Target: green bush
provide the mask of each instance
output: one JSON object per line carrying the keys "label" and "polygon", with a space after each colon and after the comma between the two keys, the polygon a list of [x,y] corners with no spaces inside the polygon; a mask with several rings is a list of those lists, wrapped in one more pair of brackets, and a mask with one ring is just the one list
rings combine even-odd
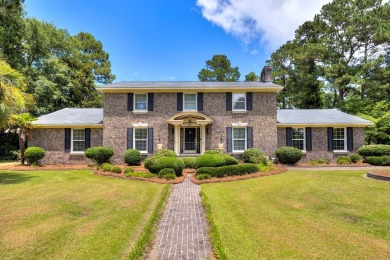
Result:
{"label": "green bush", "polygon": [[379,144],[381,145],[367,145],[363,146],[358,149],[358,154],[364,157],[369,156],[381,156],[390,155],[390,145],[385,145]]}
{"label": "green bush", "polygon": [[219,155],[222,156],[225,160],[225,165],[235,165],[239,163],[237,159],[227,154],[223,154]]}
{"label": "green bush", "polygon": [[162,150],[158,150],[154,155],[155,156],[173,157],[177,157],[177,155],[174,151],[167,149],[160,149]]}
{"label": "green bush", "polygon": [[131,167],[126,167],[124,171],[125,175],[127,173],[133,173],[134,171],[135,170]]}
{"label": "green bush", "polygon": [[209,174],[198,174],[200,175],[196,175],[196,179],[199,180],[203,180],[212,178],[211,177],[211,175]]}
{"label": "green bush", "polygon": [[141,161],[141,154],[138,150],[134,149],[128,149],[124,154],[124,160],[127,165],[139,165]]}
{"label": "green bush", "polygon": [[114,153],[112,149],[113,148],[105,147],[92,147],[85,150],[85,156],[93,161],[98,165],[100,165],[106,162],[108,163],[110,159],[113,155]]}
{"label": "green bush", "polygon": [[28,164],[33,165],[37,165],[39,161],[39,160],[43,159],[45,155],[45,151],[43,148],[37,147],[28,147],[25,151],[24,155],[26,160]]}
{"label": "green bush", "polygon": [[357,154],[352,154],[348,157],[350,158],[352,163],[359,163],[357,162],[361,161],[361,157]]}
{"label": "green bush", "polygon": [[176,177],[175,174],[174,170],[171,168],[165,168],[161,170],[160,170],[158,174],[159,178],[162,178],[167,179],[163,177],[168,176],[174,175],[172,176]]}
{"label": "green bush", "polygon": [[347,156],[339,156],[336,161],[337,164],[345,165],[350,164],[352,163],[351,159]]}
{"label": "green bush", "polygon": [[182,161],[183,159],[184,164],[184,168],[192,169],[194,168],[194,164],[196,157],[181,157]]}
{"label": "green bush", "polygon": [[111,170],[111,172],[116,173],[121,173],[122,171],[121,167],[119,166],[113,166]]}
{"label": "green bush", "polygon": [[145,159],[144,163],[144,167],[150,171],[150,172],[155,173],[157,172],[158,173],[154,167],[155,163],[156,160],[162,157],[160,156],[153,156],[151,157],[150,157],[146,159]]}
{"label": "green bush", "polygon": [[104,164],[103,163],[101,167],[104,172],[111,172],[111,171],[113,167],[111,164],[107,163]]}
{"label": "green bush", "polygon": [[276,157],[278,161],[279,162],[283,164],[294,164],[298,162],[301,159],[302,155],[302,151],[299,149],[292,147],[279,147],[275,152]]}
{"label": "green bush", "polygon": [[390,166],[390,156],[388,155],[384,156],[369,156],[365,157],[365,162],[366,162],[372,165],[381,166]]}
{"label": "green bush", "polygon": [[196,170],[196,174],[198,175],[203,174],[208,174],[213,177],[217,177],[220,178],[228,176],[246,175],[247,174],[254,173],[259,171],[258,166],[254,164],[237,164],[239,165],[234,165],[218,167],[203,167]]}
{"label": "green bush", "polygon": [[176,177],[177,176],[173,173],[169,174],[166,174],[161,177],[162,178],[168,180],[174,180]]}
{"label": "green bush", "polygon": [[129,172],[124,174],[128,177],[134,177],[147,178],[151,178],[156,177],[156,175],[148,172]]}
{"label": "green bush", "polygon": [[222,153],[218,150],[207,150],[203,153],[206,154],[220,154]]}
{"label": "green bush", "polygon": [[245,150],[242,156],[243,161],[246,163],[260,164],[260,163],[265,165],[267,162],[265,155],[259,149],[255,148],[250,148],[246,150]]}
{"label": "green bush", "polygon": [[225,154],[204,154],[197,157],[194,162],[194,168],[197,169],[203,167],[218,167],[228,165],[233,165],[238,164],[238,163],[237,159],[229,155]]}
{"label": "green bush", "polygon": [[173,169],[176,175],[177,176],[181,176],[184,168],[184,164],[183,160],[175,157],[167,157],[153,156],[145,160],[144,167],[150,171],[151,173],[158,174],[161,170],[165,168],[169,168]]}
{"label": "green bush", "polygon": [[308,162],[309,165],[326,164],[329,164],[330,162],[329,160],[320,158],[319,159],[315,159]]}

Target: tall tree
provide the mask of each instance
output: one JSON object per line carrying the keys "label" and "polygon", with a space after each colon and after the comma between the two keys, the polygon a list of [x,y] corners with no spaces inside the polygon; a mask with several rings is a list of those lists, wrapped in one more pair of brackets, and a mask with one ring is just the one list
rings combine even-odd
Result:
{"label": "tall tree", "polygon": [[206,60],[206,68],[201,69],[198,75],[199,81],[238,81],[241,75],[238,67],[232,67],[230,61],[227,56],[222,54],[218,54],[213,56],[211,60]]}
{"label": "tall tree", "polygon": [[249,82],[252,81],[252,82],[255,81],[259,81],[259,76],[257,76],[255,72],[251,72],[246,75],[245,76],[245,81]]}

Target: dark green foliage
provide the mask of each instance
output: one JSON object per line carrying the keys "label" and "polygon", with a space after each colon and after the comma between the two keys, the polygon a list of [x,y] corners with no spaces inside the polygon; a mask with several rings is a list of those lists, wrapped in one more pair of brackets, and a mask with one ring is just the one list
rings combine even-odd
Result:
{"label": "dark green foliage", "polygon": [[246,175],[247,174],[258,172],[258,166],[254,164],[237,164],[239,165],[234,165],[218,167],[203,167],[196,170],[196,174],[198,175],[203,174],[208,174],[213,177],[217,177],[220,178],[228,176]]}
{"label": "dark green foliage", "polygon": [[338,165],[339,164],[345,165],[350,164],[352,163],[351,159],[347,156],[339,156],[336,161]]}
{"label": "dark green foliage", "polygon": [[372,165],[381,166],[390,166],[390,156],[388,155],[386,156],[367,156],[364,161]]}
{"label": "dark green foliage", "polygon": [[171,174],[166,174],[161,177],[162,178],[168,180],[174,180],[176,177],[177,176],[173,173],[169,173]]}
{"label": "dark green foliage", "polygon": [[175,171],[171,168],[165,168],[161,170],[160,170],[158,174],[159,178],[167,179],[167,180],[171,179],[175,179],[176,178]]}
{"label": "dark green foliage", "polygon": [[4,133],[0,131],[0,160],[14,160],[18,159],[14,151],[18,151],[19,147],[19,145],[18,134],[14,133]]}
{"label": "dark green foliage", "polygon": [[121,173],[122,171],[121,167],[119,166],[113,166],[111,170],[111,172],[116,173]]}
{"label": "dark green foliage", "polygon": [[352,163],[358,163],[361,159],[361,157],[357,154],[352,154],[348,157],[350,158]]}
{"label": "dark green foliage", "polygon": [[165,168],[169,168],[173,169],[176,175],[177,176],[181,176],[184,168],[184,162],[180,158],[172,157],[164,157],[154,156],[145,160],[144,167],[150,171],[151,173],[158,174],[161,170]]}
{"label": "dark green foliage", "polygon": [[227,56],[222,54],[217,55],[213,55],[212,60],[206,60],[206,68],[201,69],[198,75],[199,81],[238,81],[241,75],[238,67],[231,67],[231,63]]}
{"label": "dark green foliage", "polygon": [[85,152],[85,156],[93,161],[97,164],[100,165],[107,162],[108,163],[110,159],[113,155],[114,153],[112,149],[112,148],[107,147],[103,147],[97,146],[98,147],[94,147],[88,148]]}
{"label": "dark green foliage", "polygon": [[312,166],[319,164],[329,164],[330,162],[329,160],[321,158],[317,159],[315,159],[308,162],[309,165],[314,165]]}
{"label": "dark green foliage", "polygon": [[124,171],[125,175],[127,173],[133,173],[134,171],[135,170],[131,167],[126,167]]}
{"label": "dark green foliage", "polygon": [[158,172],[155,168],[154,166],[156,161],[158,161],[156,160],[162,157],[160,156],[153,156],[151,157],[150,157],[146,159],[145,159],[144,163],[144,167],[147,169],[151,172],[157,174]]}
{"label": "dark green foliage", "polygon": [[360,147],[358,150],[358,154],[364,157],[369,156],[379,156],[390,155],[390,145],[367,145]]}
{"label": "dark green foliage", "polygon": [[225,165],[235,165],[239,163],[237,159],[227,154],[222,154],[220,155],[223,159],[224,157],[225,163]]}
{"label": "dark green foliage", "polygon": [[134,149],[128,149],[124,154],[124,160],[126,164],[131,165],[139,165],[142,159],[141,154],[138,150]]}
{"label": "dark green foliage", "polygon": [[39,160],[43,159],[45,155],[45,151],[43,148],[37,147],[29,147],[25,150],[25,154],[24,154],[28,164],[33,165],[37,165],[39,161]]}
{"label": "dark green foliage", "polygon": [[191,169],[195,168],[194,167],[194,164],[196,157],[181,157],[182,161],[183,159],[184,164],[184,168]]}
{"label": "dark green foliage", "polygon": [[279,163],[286,164],[294,164],[298,162],[301,158],[302,156],[302,151],[299,149],[292,147],[279,147],[275,152],[276,157]]}
{"label": "dark green foliage", "polygon": [[194,164],[194,168],[197,169],[203,167],[217,167],[226,165],[226,163],[225,158],[224,158],[218,154],[205,154],[198,156],[195,160]]}
{"label": "dark green foliage", "polygon": [[207,150],[203,153],[206,154],[221,154],[221,152],[217,150]]}
{"label": "dark green foliage", "polygon": [[103,171],[104,172],[111,172],[111,171],[113,167],[111,164],[107,163],[104,164],[103,163],[101,167]]}
{"label": "dark green foliage", "polygon": [[209,174],[200,174],[198,175],[197,173],[196,178],[198,180],[204,180],[212,178],[211,177],[211,175]]}
{"label": "dark green foliage", "polygon": [[245,150],[242,157],[243,161],[247,163],[260,164],[266,164],[267,162],[265,155],[259,149],[255,148],[250,148],[246,150]]}
{"label": "dark green foliage", "polygon": [[154,155],[154,156],[158,156],[173,157],[177,157],[177,154],[173,151],[169,149],[160,149],[162,150],[158,150]]}

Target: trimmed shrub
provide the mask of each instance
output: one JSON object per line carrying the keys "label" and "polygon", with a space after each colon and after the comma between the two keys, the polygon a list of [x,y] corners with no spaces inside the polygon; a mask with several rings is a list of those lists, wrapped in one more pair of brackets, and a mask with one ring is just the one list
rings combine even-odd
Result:
{"label": "trimmed shrub", "polygon": [[107,163],[103,164],[101,168],[102,168],[103,172],[111,172],[111,171],[113,167],[111,164]]}
{"label": "trimmed shrub", "polygon": [[221,178],[227,176],[231,176],[244,175],[257,172],[259,171],[258,166],[254,164],[237,164],[239,165],[234,165],[218,167],[203,167],[196,170],[196,174],[208,174],[213,177],[216,177]]}
{"label": "trimmed shrub", "polygon": [[86,149],[85,154],[85,156],[93,161],[98,165],[100,165],[106,162],[108,163],[110,159],[113,155],[114,153],[112,149],[113,148],[97,146],[99,147],[93,147]]}
{"label": "trimmed shrub", "polygon": [[183,159],[184,164],[184,168],[194,169],[192,168],[194,168],[194,164],[196,157],[181,157],[182,161]]}
{"label": "trimmed shrub", "polygon": [[131,167],[126,167],[124,171],[125,175],[127,173],[133,173],[134,171],[135,170]]}
{"label": "trimmed shrub", "polygon": [[352,163],[359,163],[357,162],[361,161],[361,159],[360,155],[356,154],[352,154],[348,157],[350,158]]}
{"label": "trimmed shrub", "polygon": [[302,151],[299,149],[293,147],[289,147],[285,146],[287,147],[279,147],[275,152],[276,157],[278,161],[279,162],[283,164],[294,164],[296,163],[301,159],[302,155]]}
{"label": "trimmed shrub", "polygon": [[128,177],[133,177],[148,178],[152,178],[156,177],[156,175],[148,172],[129,172],[124,174]]}
{"label": "trimmed shrub", "polygon": [[122,171],[121,167],[119,166],[113,166],[111,170],[111,172],[116,173],[121,173]]}
{"label": "trimmed shrub", "polygon": [[220,156],[222,156],[225,160],[225,165],[237,165],[239,163],[237,159],[227,154],[220,154]]}
{"label": "trimmed shrub", "polygon": [[173,169],[176,175],[177,176],[181,176],[184,168],[184,164],[183,160],[180,159],[175,157],[166,157],[154,156],[145,160],[144,167],[150,171],[151,173],[158,174],[161,170],[165,168],[169,168]]}
{"label": "trimmed shrub", "polygon": [[390,155],[390,145],[385,145],[379,144],[381,145],[369,145],[361,146],[358,150],[358,154],[364,157],[369,156],[381,156]]}
{"label": "trimmed shrub", "polygon": [[309,165],[326,164],[329,164],[330,162],[329,160],[320,158],[319,159],[315,159],[308,162]]}
{"label": "trimmed shrub", "polygon": [[245,150],[242,156],[243,161],[246,163],[260,164],[260,163],[265,165],[267,162],[265,155],[259,149],[255,148],[250,148],[246,150]]}
{"label": "trimmed shrub", "polygon": [[220,154],[222,153],[218,150],[207,150],[203,153],[206,154]]}
{"label": "trimmed shrub", "polygon": [[28,164],[33,165],[38,165],[39,161],[39,160],[43,159],[45,155],[45,151],[43,148],[37,147],[28,147],[25,151],[24,155],[26,160]]}
{"label": "trimmed shrub", "polygon": [[336,161],[337,164],[340,164],[345,165],[350,164],[352,163],[351,159],[347,156],[339,156]]}
{"label": "trimmed shrub", "polygon": [[155,161],[160,158],[162,157],[158,156],[153,156],[151,157],[150,157],[146,159],[145,159],[144,163],[144,167],[150,171],[150,172],[154,173],[157,171],[154,169]]}
{"label": "trimmed shrub", "polygon": [[176,177],[177,176],[173,173],[169,174],[166,174],[161,177],[162,178],[168,180],[174,180]]}
{"label": "trimmed shrub", "polygon": [[162,150],[158,150],[154,155],[155,156],[173,157],[177,157],[177,155],[174,151],[167,149],[160,149]]}
{"label": "trimmed shrub", "polygon": [[168,175],[172,175],[176,177],[175,174],[174,170],[171,168],[165,168],[161,170],[160,170],[158,174],[159,178],[164,178],[164,176]]}
{"label": "trimmed shrub", "polygon": [[195,160],[194,164],[194,168],[197,169],[203,167],[217,167],[224,166],[226,163],[225,158],[224,158],[218,154],[205,154],[198,156]]}
{"label": "trimmed shrub", "polygon": [[141,154],[138,150],[134,149],[128,149],[124,154],[124,160],[127,165],[139,165],[141,161]]}
{"label": "trimmed shrub", "polygon": [[212,178],[211,177],[211,175],[209,174],[198,174],[200,175],[196,175],[196,179],[199,180],[203,180]]}
{"label": "trimmed shrub", "polygon": [[365,157],[365,162],[366,162],[372,165],[381,166],[390,166],[390,156],[388,155],[384,156],[369,156]]}

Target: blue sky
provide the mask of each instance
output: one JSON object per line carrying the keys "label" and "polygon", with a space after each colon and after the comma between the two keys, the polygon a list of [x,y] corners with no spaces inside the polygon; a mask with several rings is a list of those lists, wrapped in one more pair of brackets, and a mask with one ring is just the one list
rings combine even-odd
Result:
{"label": "blue sky", "polygon": [[242,81],[245,75],[252,71],[259,74],[272,52],[285,42],[293,37],[294,30],[305,21],[312,18],[328,0],[206,0],[65,0],[26,0],[25,5],[28,17],[34,17],[42,21],[51,22],[58,28],[66,29],[73,35],[81,31],[88,32],[103,43],[104,50],[109,53],[112,66],[112,73],[116,75],[115,82],[126,81],[198,81],[197,74],[205,65],[206,60],[211,59],[214,54],[226,54],[233,66],[239,66]]}

